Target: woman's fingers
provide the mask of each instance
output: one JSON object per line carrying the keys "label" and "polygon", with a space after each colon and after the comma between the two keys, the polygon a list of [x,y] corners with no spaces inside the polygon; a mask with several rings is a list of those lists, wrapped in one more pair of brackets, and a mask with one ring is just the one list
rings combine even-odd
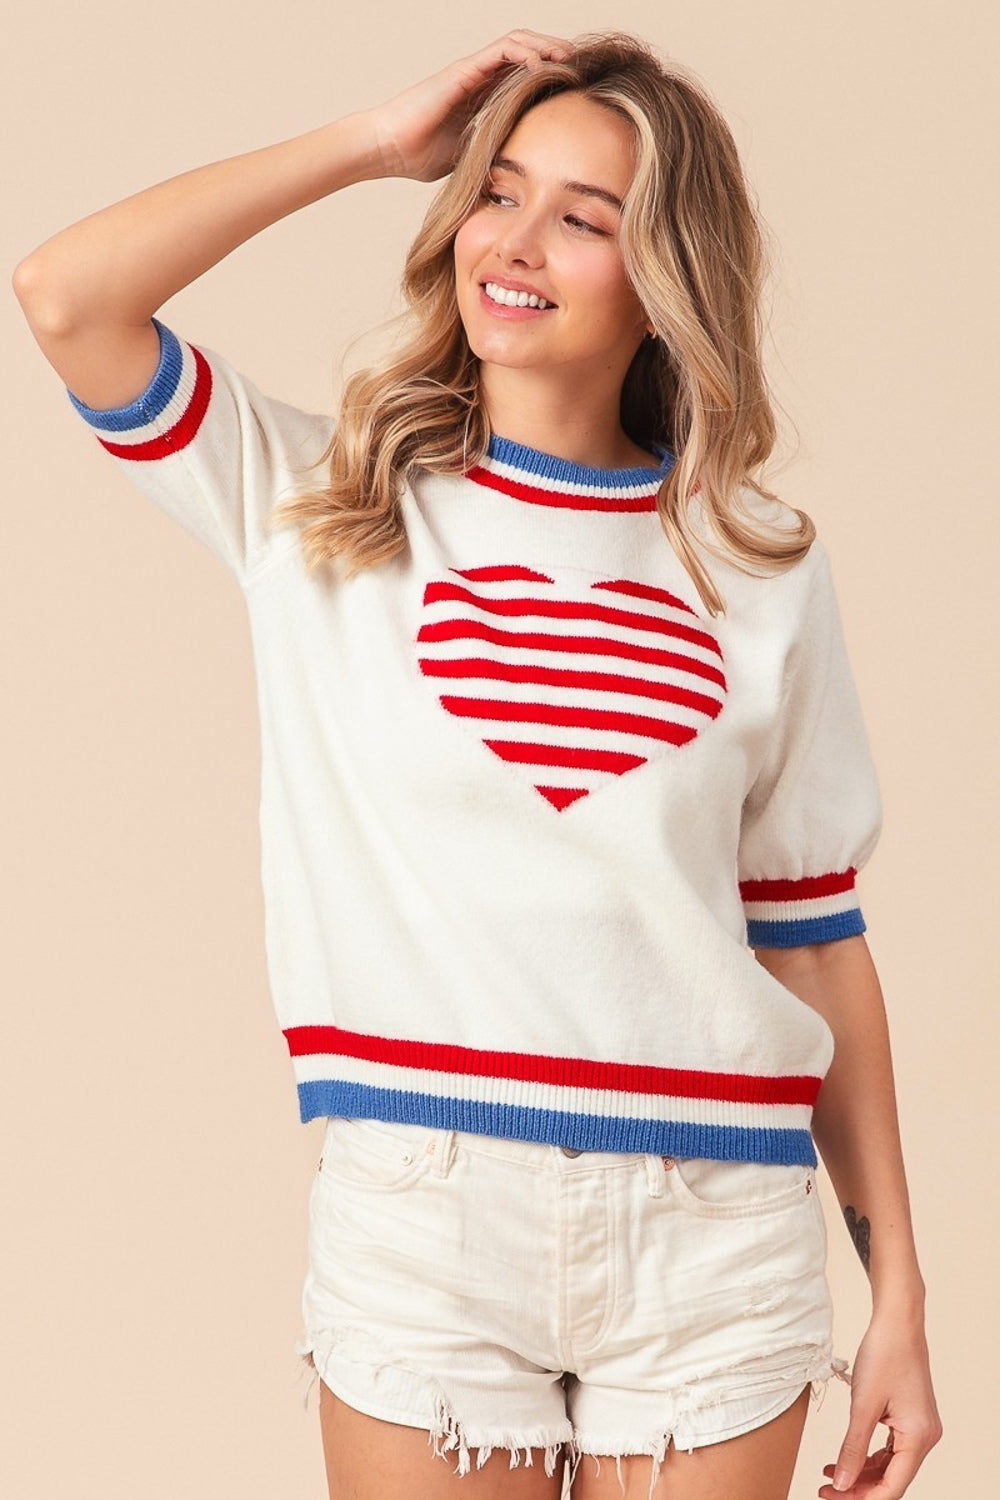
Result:
{"label": "woman's fingers", "polygon": [[470,93],[493,79],[502,68],[522,65],[532,68],[546,61],[562,61],[572,50],[572,43],[565,39],[523,30],[510,32],[454,65],[465,74]]}
{"label": "woman's fingers", "polygon": [[370,112],[374,121],[379,150],[386,167],[385,175],[400,175],[430,182],[451,169],[463,126],[505,69],[520,67],[536,68],[547,62],[563,60],[572,50],[572,43],[565,39],[527,30],[514,30],[450,65]]}
{"label": "woman's fingers", "polygon": [[851,1410],[848,1429],[840,1449],[834,1471],[834,1484],[836,1491],[849,1493],[869,1460],[869,1448],[875,1428],[884,1415],[881,1405],[877,1408],[862,1400],[856,1386],[852,1390]]}
{"label": "woman's fingers", "polygon": [[558,60],[572,50],[572,43],[567,39],[537,32],[527,29],[517,29],[507,33],[496,41],[481,50],[486,53],[498,47],[503,49],[509,61],[524,61],[528,55],[536,55],[544,59]]}
{"label": "woman's fingers", "polygon": [[888,1440],[884,1446],[866,1458],[848,1487],[838,1487],[835,1480],[842,1473],[843,1451],[836,1465],[824,1466],[823,1474],[834,1483],[823,1486],[819,1491],[820,1500],[901,1500],[930,1450],[940,1438],[939,1428],[903,1432],[890,1428]]}
{"label": "woman's fingers", "polygon": [[[889,1463],[894,1456],[892,1447],[888,1444],[867,1457],[853,1486],[847,1490],[835,1490],[832,1485],[826,1486],[820,1491],[821,1495],[832,1494],[836,1496],[864,1496],[868,1500],[871,1485],[878,1483],[883,1477]],[[836,1471],[836,1465],[830,1464],[824,1467],[823,1472],[827,1479],[833,1481]]]}
{"label": "woman's fingers", "polygon": [[[860,1472],[854,1484],[847,1490],[836,1489],[831,1485],[825,1485],[819,1491],[820,1500],[901,1500],[917,1472],[924,1454],[908,1456],[901,1452],[887,1454],[881,1452],[872,1455]],[[823,1470],[829,1479],[833,1476],[834,1466],[830,1465]]]}

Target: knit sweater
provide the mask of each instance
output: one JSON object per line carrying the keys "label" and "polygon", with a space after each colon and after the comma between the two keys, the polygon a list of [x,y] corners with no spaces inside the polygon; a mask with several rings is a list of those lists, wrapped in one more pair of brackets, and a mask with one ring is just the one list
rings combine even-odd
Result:
{"label": "knit sweater", "polygon": [[[332,1114],[380,1118],[598,1150],[815,1165],[810,1115],[833,1051],[829,1025],[757,962],[752,948],[824,943],[865,931],[855,880],[880,835],[880,797],[824,547],[818,540],[795,566],[760,577],[711,558],[727,612],[712,618],[662,532],[655,495],[673,460],[664,449],[646,467],[606,470],[570,463],[495,435],[483,462],[461,475],[418,471],[400,497],[408,544],[402,553],[347,580],[339,569],[307,569],[296,527],[267,525],[274,503],[321,479],[333,422],[268,398],[213,351],[192,346],[157,321],[162,359],[149,387],[131,406],[99,412],[69,398],[134,484],[212,550],[239,582],[249,614],[261,732],[260,830],[268,980],[296,1078],[301,1120]],[[747,495],[774,519],[787,510]]]}

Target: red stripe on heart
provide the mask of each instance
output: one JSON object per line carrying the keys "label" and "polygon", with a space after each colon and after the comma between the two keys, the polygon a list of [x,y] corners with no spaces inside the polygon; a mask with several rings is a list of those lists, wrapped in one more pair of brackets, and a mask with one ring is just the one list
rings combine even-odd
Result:
{"label": "red stripe on heart", "polygon": [[695,611],[689,605],[672,593],[649,585],[627,580],[599,581],[593,587],[633,597],[657,601],[694,615]]}
{"label": "red stripe on heart", "polygon": [[716,667],[696,658],[605,637],[553,634],[540,632],[508,631],[471,619],[462,619],[423,624],[418,639],[428,642],[438,642],[465,638],[488,641],[493,644],[521,648],[529,652],[553,651],[596,654],[653,665],[676,668],[701,677],[717,686],[725,693],[726,681],[724,674]]}
{"label": "red stripe on heart", "polygon": [[645,762],[645,757],[606,750],[515,741],[487,740],[483,742],[503,759],[528,765],[543,764],[552,767],[557,766],[585,770],[597,770],[621,774]]}
{"label": "red stripe on heart", "polygon": [[721,649],[713,636],[677,622],[655,619],[641,612],[620,610],[587,602],[529,597],[502,597],[493,599],[449,582],[427,585],[424,604],[446,601],[469,603],[485,611],[505,616],[538,615],[545,617],[599,621],[624,628],[660,631],[721,655]]}
{"label": "red stripe on heart", "polygon": [[633,678],[617,673],[600,673],[527,664],[514,664],[477,657],[423,663],[425,675],[460,678],[471,677],[523,683],[588,688],[596,691],[617,692],[655,698],[684,705],[714,718],[721,709],[721,702],[683,687]]}
{"label": "red stripe on heart", "polygon": [[677,744],[687,743],[697,732],[688,726],[680,726],[648,716],[594,709],[536,703],[500,702],[446,695],[441,698],[442,706],[457,716],[554,725],[576,728],[613,730],[643,735]]}
{"label": "red stripe on heart", "polygon": [[556,807],[559,812],[572,802],[587,795],[587,789],[553,788],[536,784],[536,790]]}
{"label": "red stripe on heart", "polygon": [[[692,740],[721,713],[726,693],[723,652],[711,626],[683,599],[667,590],[629,579],[598,579],[582,588],[575,573],[568,583],[519,565],[505,564],[451,571],[426,583],[418,638],[420,670],[430,679],[446,679],[453,690],[438,695],[444,710],[478,730],[480,741],[502,760],[525,769],[538,793],[560,811],[587,796],[594,788]],[[569,626],[569,631],[524,629],[532,617]],[[593,597],[597,589],[629,600],[629,608]],[[498,725],[506,726],[509,733],[494,737]]]}

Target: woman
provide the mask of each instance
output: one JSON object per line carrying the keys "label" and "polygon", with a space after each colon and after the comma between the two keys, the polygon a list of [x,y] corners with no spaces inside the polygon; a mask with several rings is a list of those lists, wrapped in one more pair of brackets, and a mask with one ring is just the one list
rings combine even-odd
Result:
{"label": "woman", "polygon": [[[758,479],[775,437],[759,355],[760,239],[729,131],[697,86],[624,35],[564,40],[519,29],[380,106],[288,141],[163,182],[58,233],[18,266],[14,285],[39,344],[100,440],[144,490],[212,548],[239,580],[250,610],[261,708],[263,869],[271,988],[296,1071],[301,1117],[328,1120],[313,1192],[302,1354],[316,1370],[331,1499],[450,1494],[455,1478],[481,1497],[648,1495],[657,1500],[775,1500],[787,1494],[811,1387],[834,1374],[814,1136],[873,1287],[873,1319],[853,1367],[851,1424],[821,1496],[900,1497],[938,1436],[880,992],[854,884],[878,837],[881,807],[825,557],[808,518],[772,497]],[[269,223],[354,181],[396,175],[431,181],[449,174],[406,261],[412,335],[383,368],[351,379],[335,424],[266,398],[217,355],[188,344],[153,316],[165,300]],[[890,1436],[867,1457],[880,1421]]]}

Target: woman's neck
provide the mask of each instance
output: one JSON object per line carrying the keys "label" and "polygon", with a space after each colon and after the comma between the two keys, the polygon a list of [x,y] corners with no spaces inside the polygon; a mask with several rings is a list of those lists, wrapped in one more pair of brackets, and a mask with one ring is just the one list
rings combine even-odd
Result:
{"label": "woman's neck", "polygon": [[509,440],[570,462],[596,468],[625,468],[655,464],[655,457],[634,443],[622,429],[619,413],[620,391],[611,392],[592,388],[571,392],[563,381],[555,381],[546,373],[489,366],[481,371],[481,386],[492,431]]}

